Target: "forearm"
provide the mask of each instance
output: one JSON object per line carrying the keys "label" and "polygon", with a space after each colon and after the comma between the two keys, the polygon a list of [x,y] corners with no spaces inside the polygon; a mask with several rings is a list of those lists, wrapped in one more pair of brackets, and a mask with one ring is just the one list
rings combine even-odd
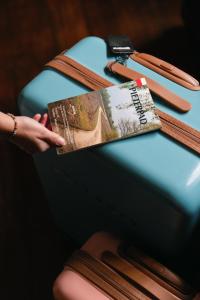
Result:
{"label": "forearm", "polygon": [[8,137],[12,134],[14,127],[14,122],[12,118],[8,115],[1,112],[0,113],[0,136],[7,137]]}

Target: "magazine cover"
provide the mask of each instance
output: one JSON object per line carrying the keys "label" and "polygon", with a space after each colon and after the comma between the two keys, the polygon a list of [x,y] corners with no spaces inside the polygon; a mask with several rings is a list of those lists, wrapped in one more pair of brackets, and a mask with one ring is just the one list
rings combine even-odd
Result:
{"label": "magazine cover", "polygon": [[49,115],[51,124],[53,131],[64,137],[67,145],[57,148],[57,153],[62,154],[103,143],[110,142],[114,140],[120,139],[158,129],[162,126],[155,109],[155,107],[144,77],[135,81],[128,82],[78,96],[54,102],[48,104]]}

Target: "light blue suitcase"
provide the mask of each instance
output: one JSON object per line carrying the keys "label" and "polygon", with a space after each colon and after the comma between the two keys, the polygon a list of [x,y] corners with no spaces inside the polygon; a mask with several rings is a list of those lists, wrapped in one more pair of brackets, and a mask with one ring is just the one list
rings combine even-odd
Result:
{"label": "light blue suitcase", "polygon": [[[159,252],[166,255],[171,255],[179,252],[193,232],[199,221],[200,195],[200,160],[198,155],[172,140],[159,132],[151,133],[61,156],[56,155],[55,149],[35,156],[35,163],[48,198],[51,209],[57,224],[65,233],[80,242],[84,241],[94,232],[101,230],[113,230],[132,238],[138,238],[147,245]],[[19,97],[19,106],[22,115],[32,116],[38,112],[45,112],[49,102],[89,92],[87,88],[51,69],[45,69],[23,89]],[[200,131],[200,91],[192,91],[176,84],[148,69],[129,59],[128,67],[147,75],[192,103],[192,110],[184,114],[179,113],[164,104],[154,97],[157,107],[172,115]],[[110,74],[106,73],[104,68],[113,57],[108,56],[105,42],[97,37],[86,37],[69,50],[64,53],[115,84],[121,82]]]}

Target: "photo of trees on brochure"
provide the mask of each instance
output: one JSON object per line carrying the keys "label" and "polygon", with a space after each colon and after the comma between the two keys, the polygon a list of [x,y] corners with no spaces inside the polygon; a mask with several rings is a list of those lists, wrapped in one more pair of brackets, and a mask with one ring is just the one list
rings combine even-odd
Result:
{"label": "photo of trees on brochure", "polygon": [[120,139],[158,129],[162,126],[155,109],[155,107],[144,77],[135,81],[128,82],[78,96],[50,103],[48,105],[50,120],[53,131],[64,137],[67,145],[57,148],[57,153],[62,154],[103,143],[110,142],[114,140]]}

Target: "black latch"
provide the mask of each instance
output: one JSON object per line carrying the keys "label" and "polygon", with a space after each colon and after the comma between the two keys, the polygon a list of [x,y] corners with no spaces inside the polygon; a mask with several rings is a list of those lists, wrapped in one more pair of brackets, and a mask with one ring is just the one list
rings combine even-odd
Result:
{"label": "black latch", "polygon": [[109,48],[111,52],[111,53],[121,55],[128,55],[133,53],[134,52],[134,48],[132,43],[128,36],[122,35],[110,35],[109,37],[108,35],[107,41]]}

